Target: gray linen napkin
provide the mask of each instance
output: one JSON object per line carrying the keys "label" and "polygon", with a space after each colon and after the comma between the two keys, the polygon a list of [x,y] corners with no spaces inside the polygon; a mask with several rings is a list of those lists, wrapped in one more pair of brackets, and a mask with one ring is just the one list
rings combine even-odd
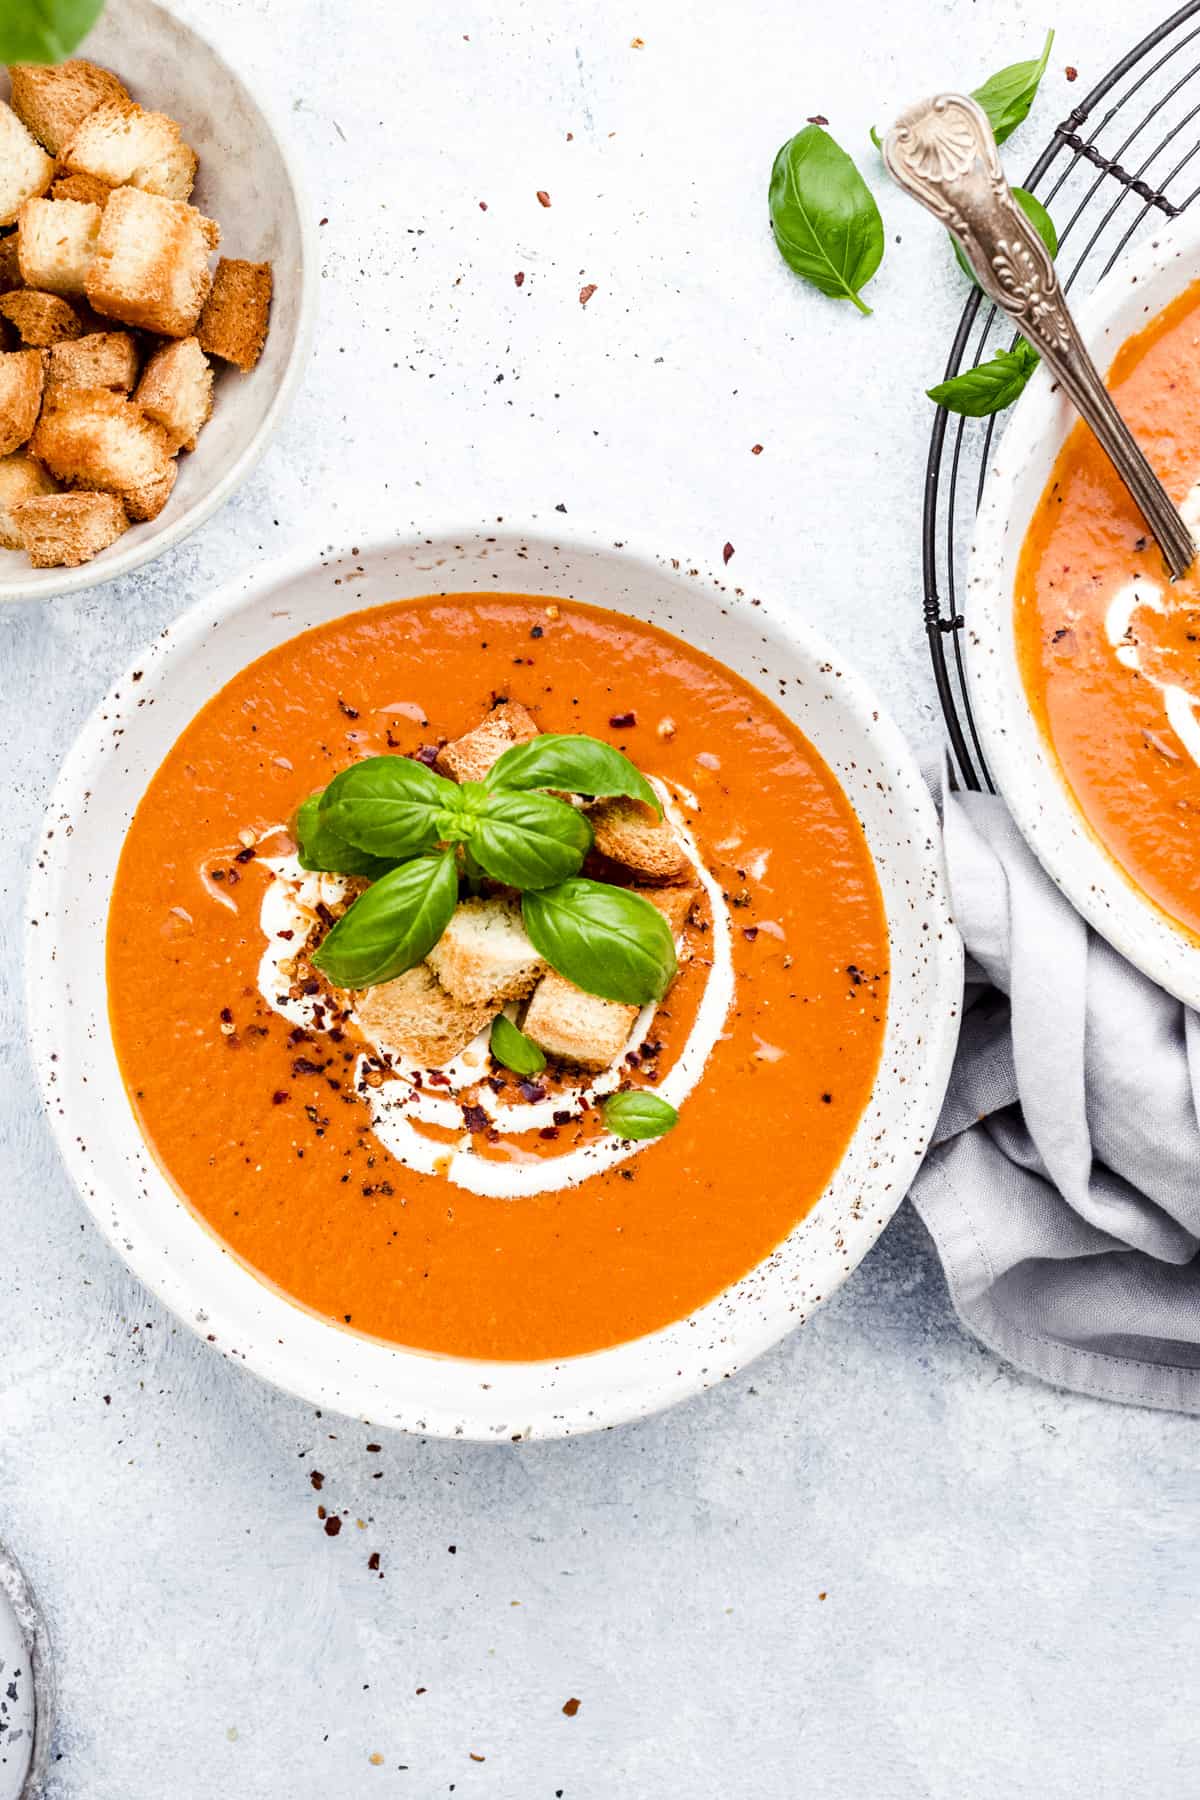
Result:
{"label": "gray linen napkin", "polygon": [[958,1316],[984,1343],[1019,1367],[1057,1385],[1130,1403],[1200,1413],[1200,1019],[1135,970],[1085,924],[1041,869],[998,797],[946,791],[942,804],[952,905],[968,950],[966,1008],[958,1057],[932,1150],[910,1195],[938,1247]]}

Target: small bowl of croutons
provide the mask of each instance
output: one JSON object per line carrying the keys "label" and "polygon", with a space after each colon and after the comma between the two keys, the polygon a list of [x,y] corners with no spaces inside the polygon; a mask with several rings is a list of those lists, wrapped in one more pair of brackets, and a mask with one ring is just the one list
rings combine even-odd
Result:
{"label": "small bowl of croutons", "polygon": [[229,497],[261,456],[303,371],[316,308],[316,260],[309,217],[288,152],[250,91],[213,48],[153,0],[113,0],[75,57],[59,65],[11,65],[0,109],[0,600],[49,597],[124,574],[180,541]]}

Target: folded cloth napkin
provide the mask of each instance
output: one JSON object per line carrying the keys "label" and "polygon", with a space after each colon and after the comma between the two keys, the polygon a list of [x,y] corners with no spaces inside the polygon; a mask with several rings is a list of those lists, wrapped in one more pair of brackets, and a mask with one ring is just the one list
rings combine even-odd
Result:
{"label": "folded cloth napkin", "polygon": [[986,794],[945,792],[944,823],[951,900],[968,952],[965,1012],[958,1056],[934,1144],[910,1197],[937,1244],[958,1316],[986,1345],[1025,1370],[1057,1385],[1130,1403],[1200,1413],[1200,1018],[1157,987],[1086,926],[1036,862],[1000,799]]}

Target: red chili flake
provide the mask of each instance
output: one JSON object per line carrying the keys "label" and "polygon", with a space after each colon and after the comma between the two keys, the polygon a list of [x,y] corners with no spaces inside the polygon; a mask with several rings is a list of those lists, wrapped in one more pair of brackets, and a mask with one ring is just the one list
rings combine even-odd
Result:
{"label": "red chili flake", "polygon": [[378,1443],[371,1442],[366,1445],[366,1449],[368,1453],[380,1453],[382,1446]]}
{"label": "red chili flake", "polygon": [[488,206],[486,202],[480,201],[479,204],[479,209],[484,212],[488,211]]}
{"label": "red chili flake", "polygon": [[557,1139],[559,1134],[557,1128],[553,1126],[540,1128],[539,1133],[539,1137],[545,1140],[553,1140]]}
{"label": "red chili flake", "polygon": [[757,937],[759,928],[756,926],[743,927],[742,935],[749,942],[753,942]]}
{"label": "red chili flake", "polygon": [[544,628],[540,625],[535,625],[531,628],[530,635],[531,639],[539,640],[543,638],[544,634]]}
{"label": "red chili flake", "polygon": [[569,1110],[556,1110],[553,1115],[554,1124],[561,1127],[572,1122],[573,1116]]}
{"label": "red chili flake", "polygon": [[467,1129],[472,1133],[485,1131],[489,1128],[490,1122],[487,1114],[482,1107],[476,1104],[464,1104],[462,1108],[463,1119]]}
{"label": "red chili flake", "polygon": [[549,193],[543,190],[538,190],[536,195],[537,199],[543,208],[549,208],[551,204]]}
{"label": "red chili flake", "polygon": [[285,1090],[278,1090],[273,1093],[272,1099],[272,1103],[277,1106],[285,1104],[289,1100],[290,1096],[289,1092]]}
{"label": "red chili flake", "polygon": [[210,871],[211,878],[215,881],[221,882],[225,880],[225,871],[217,869]]}
{"label": "red chili flake", "polygon": [[832,1094],[827,1092],[821,1095],[822,1104],[832,1104]]}
{"label": "red chili flake", "polygon": [[828,126],[829,120],[825,115],[819,114],[807,116],[807,122],[815,124],[819,126]]}
{"label": "red chili flake", "polygon": [[256,857],[256,849],[252,846],[247,846],[237,853],[234,860],[240,864],[244,864]]}
{"label": "red chili flake", "polygon": [[472,1752],[468,1755],[471,1761],[482,1764],[486,1760],[483,1755]]}
{"label": "red chili flake", "polygon": [[524,271],[517,271],[514,276],[515,287],[519,288],[523,286],[525,279],[525,275]]}
{"label": "red chili flake", "polygon": [[379,1570],[380,1566],[380,1552],[374,1552],[369,1556],[367,1565],[370,1570],[375,1571]]}
{"label": "red chili flake", "polygon": [[535,1103],[545,1099],[547,1091],[542,1085],[521,1078],[518,1084],[518,1091],[522,1099],[530,1103]]}
{"label": "red chili flake", "polygon": [[327,1063],[316,1063],[305,1057],[301,1057],[294,1060],[292,1067],[292,1074],[296,1076],[312,1074],[321,1074],[328,1065]]}
{"label": "red chili flake", "polygon": [[323,227],[329,223],[328,217],[324,217],[319,220],[319,226]]}
{"label": "red chili flake", "polygon": [[609,724],[611,728],[621,730],[632,728],[637,724],[636,712],[631,711],[610,715]]}
{"label": "red chili flake", "polygon": [[861,970],[855,965],[848,965],[845,972],[850,976],[852,983],[856,986],[861,985],[866,979]]}
{"label": "red chili flake", "polygon": [[281,929],[276,935],[281,939],[287,941],[293,941],[295,934],[294,929]]}
{"label": "red chili flake", "polygon": [[431,745],[422,745],[414,752],[414,760],[429,766],[434,764],[439,754],[439,746]]}
{"label": "red chili flake", "polygon": [[763,446],[760,442],[751,447],[751,454],[757,456],[762,454]]}
{"label": "red chili flake", "polygon": [[1078,78],[1078,69],[1071,65],[1067,65],[1064,72],[1068,82],[1073,82]]}
{"label": "red chili flake", "polygon": [[231,1010],[227,1005],[220,1010],[220,1019],[222,1023],[233,1023],[233,1015]]}
{"label": "red chili flake", "polygon": [[359,710],[349,705],[339,694],[338,699],[338,705],[343,715],[352,720],[357,720],[360,716]]}
{"label": "red chili flake", "polygon": [[331,1516],[325,1520],[324,1528],[327,1535],[331,1537],[335,1537],[340,1533],[341,1527],[341,1520],[336,1516]]}
{"label": "red chili flake", "polygon": [[562,1708],[563,1714],[568,1717],[574,1717],[578,1713],[581,1703],[578,1698],[571,1697],[564,1704]]}
{"label": "red chili flake", "polygon": [[594,283],[588,283],[580,290],[579,299],[581,306],[586,306],[591,298],[597,290],[597,285]]}
{"label": "red chili flake", "polygon": [[310,1482],[315,1491],[319,1491],[323,1488],[324,1476],[322,1472],[314,1469],[310,1473]]}
{"label": "red chili flake", "polygon": [[723,561],[726,566],[734,554],[734,546],[727,541],[723,547]]}

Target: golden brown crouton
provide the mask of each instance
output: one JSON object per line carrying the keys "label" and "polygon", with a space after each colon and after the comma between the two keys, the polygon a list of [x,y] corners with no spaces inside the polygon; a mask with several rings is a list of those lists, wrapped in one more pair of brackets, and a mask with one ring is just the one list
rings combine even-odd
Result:
{"label": "golden brown crouton", "polygon": [[42,398],[44,360],[41,351],[31,349],[0,354],[0,455],[8,455],[28,440],[37,421]]}
{"label": "golden brown crouton", "polygon": [[0,296],[0,313],[16,327],[23,344],[35,348],[43,348],[82,335],[83,326],[78,314],[65,300],[56,295],[23,288]]}
{"label": "golden brown crouton", "polygon": [[58,153],[61,172],[89,174],[116,187],[127,185],[177,201],[187,201],[193,186],[197,158],[182,138],[178,124],[166,114],[148,111],[128,99],[105,102],[87,114]]}
{"label": "golden brown crouton", "polygon": [[32,64],[10,64],[11,102],[14,112],[51,155],[56,156],[84,118],[104,102],[129,101],[128,93],[116,75],[84,59],[74,59],[56,66]]}
{"label": "golden brown crouton", "polygon": [[49,190],[48,197],[55,200],[68,199],[98,205],[102,210],[113,190],[111,185],[91,176],[81,174],[57,175]]}
{"label": "golden brown crouton", "polygon": [[490,1005],[493,1011],[509,1000],[522,998],[531,993],[546,966],[525,933],[519,906],[503,897],[469,898],[460,903],[440,939],[426,959],[447,991],[462,1003]]}
{"label": "golden brown crouton", "polygon": [[194,449],[198,434],[212,412],[213,372],[195,336],[165,344],[148,361],[134,397],[146,415],[161,425],[176,448]]}
{"label": "golden brown crouton", "polygon": [[19,216],[18,255],[21,278],[26,287],[62,295],[83,295],[86,272],[93,256],[101,218],[101,207],[79,201],[38,198],[25,202]]}
{"label": "golden brown crouton", "polygon": [[17,115],[7,104],[0,102],[0,227],[14,223],[24,202],[45,192],[54,176],[54,163],[35,141]]}
{"label": "golden brown crouton", "polygon": [[184,337],[192,333],[211,282],[207,256],[219,240],[219,228],[188,204],[123,187],[114,192],[104,209],[95,254],[86,279],[87,296],[97,313],[171,337]]}
{"label": "golden brown crouton", "polygon": [[201,346],[205,351],[248,371],[257,363],[266,338],[272,293],[272,271],[270,263],[255,263],[221,257],[218,262],[211,290],[200,317],[197,332]]}
{"label": "golden brown crouton", "polygon": [[78,487],[116,493],[133,520],[155,518],[169,496],[177,474],[168,437],[159,425],[145,418],[134,402],[107,389],[66,389],[47,401],[30,445],[33,452],[58,479]]}
{"label": "golden brown crouton", "polygon": [[633,1005],[610,1001],[584,992],[553,970],[548,970],[535,990],[522,1023],[522,1032],[546,1053],[590,1070],[606,1069],[622,1054],[631,1034],[639,1009]]}
{"label": "golden brown crouton", "polygon": [[441,749],[434,767],[443,774],[459,782],[482,780],[499,756],[514,744],[526,742],[539,735],[537,724],[525,707],[518,702],[503,702],[493,708],[480,725]]}
{"label": "golden brown crouton", "polygon": [[22,285],[18,252],[18,233],[15,231],[0,239],[0,295],[18,288]]}
{"label": "golden brown crouton", "polygon": [[138,375],[138,357],[133,337],[126,331],[90,333],[73,341],[53,345],[48,354],[45,393],[47,399],[69,388],[106,388],[126,394],[132,390]]}
{"label": "golden brown crouton", "polygon": [[684,930],[693,907],[699,901],[702,891],[698,882],[688,884],[635,890],[667,919],[673,936],[678,939]]}
{"label": "golden brown crouton", "polygon": [[618,870],[643,884],[661,886],[681,883],[691,872],[691,865],[686,853],[666,820],[659,817],[646,803],[624,796],[601,799],[588,808],[588,817],[593,829],[595,850]]}
{"label": "golden brown crouton", "polygon": [[366,990],[357,1001],[354,1015],[363,1034],[378,1049],[411,1059],[422,1067],[439,1068],[460,1052],[489,1022],[495,1009],[489,1004],[465,1004],[453,998],[441,986],[432,970],[424,962],[382,985]]}
{"label": "golden brown crouton", "polygon": [[13,518],[34,567],[77,566],[89,560],[112,543],[127,527],[129,521],[119,499],[109,494],[87,492],[48,495],[24,500],[13,508]]}
{"label": "golden brown crouton", "polygon": [[11,515],[12,507],[31,497],[55,493],[58,485],[39,463],[24,450],[0,458],[0,546],[10,549],[19,549],[23,547],[22,537]]}

